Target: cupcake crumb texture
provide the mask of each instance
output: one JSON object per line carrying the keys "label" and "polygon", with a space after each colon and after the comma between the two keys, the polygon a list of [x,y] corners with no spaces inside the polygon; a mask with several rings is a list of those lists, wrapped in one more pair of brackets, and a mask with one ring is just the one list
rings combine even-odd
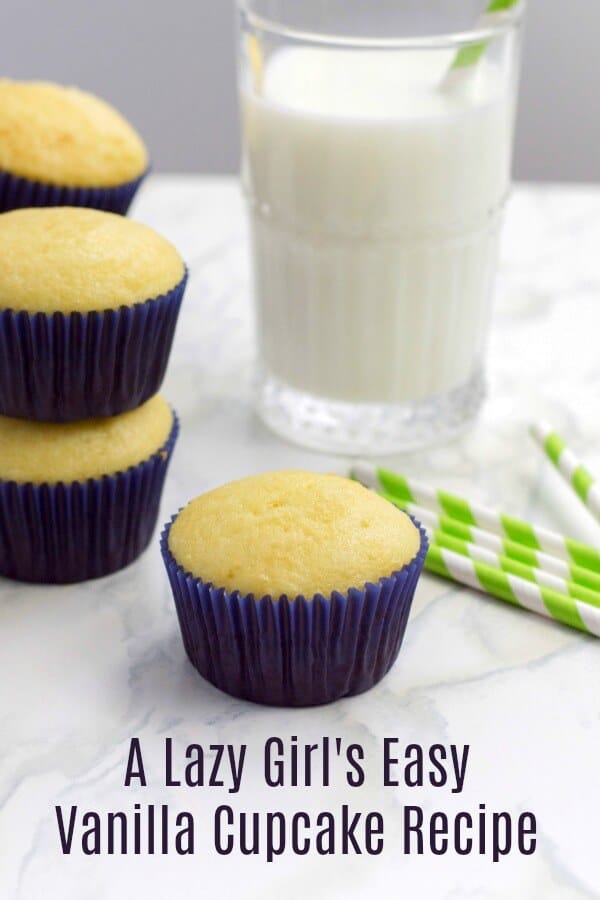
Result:
{"label": "cupcake crumb texture", "polygon": [[53,83],[29,81],[23,82],[2,79],[0,83],[0,169],[31,180],[70,187],[112,187],[138,179],[148,168],[148,153],[139,135],[118,111],[102,99],[73,87],[64,87]]}
{"label": "cupcake crumb texture", "polygon": [[420,535],[410,518],[381,497],[348,478],[297,471],[282,471],[249,477],[220,487],[193,500],[175,519],[169,534],[169,548],[177,563],[193,576],[230,592],[237,590],[244,594],[296,597],[347,591],[389,576],[411,562],[420,550]]}
{"label": "cupcake crumb texture", "polygon": [[36,313],[105,311],[153,299],[173,289],[183,278],[185,267],[180,255],[171,243],[147,226],[115,214],[91,209],[56,207],[17,210],[0,215],[0,308]]}
{"label": "cupcake crumb texture", "polygon": [[157,395],[136,409],[111,418],[87,420],[64,424],[50,424],[0,416],[0,480],[34,484],[83,481],[123,471],[150,458],[165,445],[173,426],[173,413],[166,401]]}

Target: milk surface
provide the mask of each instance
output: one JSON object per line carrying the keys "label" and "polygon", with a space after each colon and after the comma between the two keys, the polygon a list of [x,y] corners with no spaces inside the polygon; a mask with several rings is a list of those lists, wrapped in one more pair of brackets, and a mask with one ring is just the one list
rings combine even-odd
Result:
{"label": "milk surface", "polygon": [[338,401],[391,404],[418,402],[463,387],[477,372],[483,355],[500,215],[509,186],[513,104],[499,67],[485,60],[451,91],[440,88],[452,59],[451,52],[376,51],[293,48],[272,55],[259,82],[242,92],[245,141],[244,181],[250,198],[260,353],[270,376],[305,393]]}

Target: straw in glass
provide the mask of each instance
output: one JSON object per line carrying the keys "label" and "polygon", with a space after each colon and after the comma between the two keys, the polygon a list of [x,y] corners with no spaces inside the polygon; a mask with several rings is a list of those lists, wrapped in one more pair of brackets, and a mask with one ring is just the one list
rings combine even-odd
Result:
{"label": "straw in glass", "polygon": [[[482,42],[464,47],[457,52],[450,71],[464,69],[468,69],[475,66],[481,59],[485,53],[489,45],[489,41],[482,41]],[[481,24],[487,26],[491,21],[491,17],[499,16],[517,6],[521,0],[491,0],[486,9]]]}

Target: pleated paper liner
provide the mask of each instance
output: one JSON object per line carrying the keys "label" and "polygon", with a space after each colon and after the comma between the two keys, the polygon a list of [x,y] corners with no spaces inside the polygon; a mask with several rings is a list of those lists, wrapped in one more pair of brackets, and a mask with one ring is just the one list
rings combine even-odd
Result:
{"label": "pleated paper liner", "polygon": [[38,421],[65,422],[89,418],[114,416],[139,406],[159,391],[169,359],[175,330],[188,277],[187,270],[181,282],[170,292],[145,302],[101,312],[37,314],[7,310],[0,311],[0,415]]}
{"label": "pleated paper liner", "polygon": [[26,207],[39,207],[62,206],[87,207],[116,213],[122,215],[126,214],[141,184],[148,173],[144,173],[138,178],[122,184],[111,187],[74,187],[55,185],[22,177],[0,170],[0,213]]}
{"label": "pleated paper liner", "polygon": [[161,549],[173,593],[184,645],[190,660],[204,678],[230,695],[262,704],[293,707],[319,705],[364,692],[379,682],[395,662],[402,643],[416,586],[422,571],[428,546],[425,531],[417,524],[421,537],[420,550],[412,562],[396,573],[362,589],[351,589],[345,594],[335,592],[330,596],[277,598],[229,593],[190,575],[179,566],[168,548],[168,539],[173,518],[161,535]]}
{"label": "pleated paper liner", "polygon": [[81,482],[36,485],[29,483],[0,481],[0,575],[23,582],[58,584],[81,582],[107,575],[125,567],[139,556],[149,543],[156,525],[163,485],[179,430],[178,418],[174,413],[174,423],[168,439],[163,447],[151,457],[123,472]]}

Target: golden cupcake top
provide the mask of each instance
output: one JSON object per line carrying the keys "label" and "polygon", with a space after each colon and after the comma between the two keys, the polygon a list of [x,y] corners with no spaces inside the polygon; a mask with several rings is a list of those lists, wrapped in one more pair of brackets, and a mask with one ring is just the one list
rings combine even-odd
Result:
{"label": "golden cupcake top", "polygon": [[391,504],[358,483],[342,477],[295,471],[279,471],[250,477],[231,483],[198,497],[182,510],[171,527],[168,544],[173,557],[186,572],[218,587],[261,596],[311,596],[362,587],[402,568],[416,557],[420,544],[420,534],[410,519]]}
{"label": "golden cupcake top", "polygon": [[42,423],[0,416],[0,480],[34,484],[82,481],[124,471],[151,457],[165,445],[173,426],[173,413],[165,400],[157,395],[138,408],[115,417],[60,424]]}
{"label": "golden cupcake top", "polygon": [[180,282],[184,273],[184,262],[171,243],[147,226],[116,214],[85,208],[54,207],[33,209],[21,209],[0,215],[0,308],[35,313],[102,311],[142,302],[168,292]]}
{"label": "golden cupcake top", "polygon": [[3,80],[0,84],[0,169],[21,177],[56,185],[76,187],[111,187],[131,181],[142,175],[148,167],[148,153],[139,135],[118,111],[102,99],[78,89],[45,82]]}

